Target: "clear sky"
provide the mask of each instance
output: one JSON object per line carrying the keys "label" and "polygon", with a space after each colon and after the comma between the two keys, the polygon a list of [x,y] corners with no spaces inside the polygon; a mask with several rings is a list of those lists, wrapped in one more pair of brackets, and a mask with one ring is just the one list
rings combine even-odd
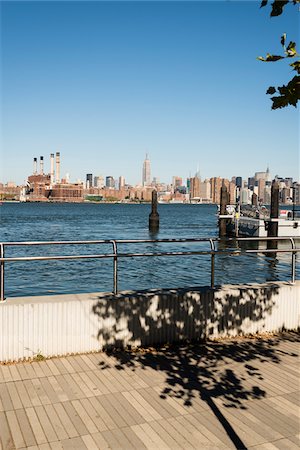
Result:
{"label": "clear sky", "polygon": [[85,2],[1,1],[2,111],[2,144],[0,182],[13,180],[20,184],[31,174],[33,157],[44,156],[46,172],[50,170],[49,153],[61,151],[61,174],[70,173],[71,180],[84,179],[86,173],[117,176],[124,175],[127,182],[135,184],[141,180],[142,164],[147,151],[151,161],[152,175],[170,183],[172,175],[186,177],[195,173],[199,164],[201,178],[215,176],[250,176],[256,171],[264,171],[269,164],[271,175],[292,176],[299,181],[299,112],[294,107],[271,111],[271,102],[265,91],[271,85],[279,86],[295,76],[287,62],[265,63],[256,60],[256,56],[281,52],[280,37],[286,31],[288,41],[293,40],[299,43],[299,14],[294,6],[288,4],[282,16],[269,18],[270,6],[260,9],[258,1],[186,1]]}

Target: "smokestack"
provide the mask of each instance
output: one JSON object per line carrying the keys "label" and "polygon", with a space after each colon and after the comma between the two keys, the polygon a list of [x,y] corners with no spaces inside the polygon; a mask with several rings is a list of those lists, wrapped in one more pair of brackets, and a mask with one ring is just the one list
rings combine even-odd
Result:
{"label": "smokestack", "polygon": [[54,182],[54,155],[52,152],[50,155],[50,184],[52,185]]}
{"label": "smokestack", "polygon": [[57,184],[60,183],[60,152],[56,152],[56,182]]}
{"label": "smokestack", "polygon": [[40,174],[43,175],[44,173],[44,163],[43,159],[44,160],[43,156],[40,156]]}
{"label": "smokestack", "polygon": [[36,175],[37,173],[37,158],[34,158],[33,161],[33,174]]}

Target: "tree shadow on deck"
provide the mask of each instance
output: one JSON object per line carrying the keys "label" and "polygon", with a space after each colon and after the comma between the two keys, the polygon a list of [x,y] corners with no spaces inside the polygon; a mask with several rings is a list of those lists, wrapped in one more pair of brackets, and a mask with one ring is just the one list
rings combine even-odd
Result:
{"label": "tree shadow on deck", "polygon": [[[246,339],[237,337],[235,340],[215,341],[208,340],[216,335],[229,334],[234,330],[237,336],[242,332],[245,323],[264,321],[267,316],[271,314],[279,287],[275,284],[255,288],[251,287],[235,288],[226,292],[216,289],[199,288],[187,290],[156,290],[131,293],[115,296],[107,295],[99,297],[92,311],[99,317],[100,324],[98,338],[105,352],[113,355],[116,361],[115,366],[118,370],[144,368],[150,367],[165,374],[164,386],[159,394],[161,398],[171,397],[182,400],[183,404],[188,407],[193,405],[194,399],[199,398],[205,402],[223,427],[235,447],[242,450],[246,446],[222,413],[215,400],[220,399],[224,407],[246,409],[245,400],[265,398],[266,392],[258,386],[264,378],[254,363],[268,361],[276,364],[280,363],[279,338]],[[299,340],[298,334],[284,338]],[[110,367],[100,363],[100,368],[104,370]],[[292,352],[290,356],[298,356]]]}

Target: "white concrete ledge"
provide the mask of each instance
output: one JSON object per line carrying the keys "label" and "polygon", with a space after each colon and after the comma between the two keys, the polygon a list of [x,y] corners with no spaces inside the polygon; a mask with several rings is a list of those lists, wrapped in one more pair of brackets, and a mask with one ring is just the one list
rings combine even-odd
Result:
{"label": "white concrete ledge", "polygon": [[40,354],[48,357],[101,350],[109,347],[142,346],[169,343],[189,339],[228,337],[266,332],[277,332],[283,330],[297,330],[300,326],[300,281],[293,284],[280,282],[276,283],[224,286],[213,289],[206,287],[185,289],[155,290],[136,292],[123,292],[115,296],[105,293],[82,294],[36,297],[13,298],[0,305],[0,362],[23,360]]}

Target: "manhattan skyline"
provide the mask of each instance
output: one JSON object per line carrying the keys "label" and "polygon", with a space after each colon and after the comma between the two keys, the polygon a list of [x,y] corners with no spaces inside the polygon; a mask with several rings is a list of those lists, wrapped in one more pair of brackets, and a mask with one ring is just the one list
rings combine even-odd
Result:
{"label": "manhattan skyline", "polygon": [[145,152],[150,154],[152,175],[167,181],[177,174],[185,178],[195,173],[198,165],[203,179],[218,175],[229,178],[234,175],[245,177],[269,166],[273,175],[290,176],[299,181],[299,116],[296,108],[271,111],[271,100],[264,94],[269,86],[286,83],[291,74],[289,65],[284,62],[264,64],[256,60],[256,56],[280,52],[280,36],[286,31],[288,40],[297,41],[298,33],[297,15],[292,5],[288,5],[282,16],[270,19],[267,8],[259,9],[259,2],[1,2],[2,18],[2,146],[0,179],[4,182],[14,180],[20,185],[32,170],[32,157],[58,152],[63,154],[62,174],[70,173],[72,178],[84,178],[86,173],[124,175],[130,184],[138,184]]}

